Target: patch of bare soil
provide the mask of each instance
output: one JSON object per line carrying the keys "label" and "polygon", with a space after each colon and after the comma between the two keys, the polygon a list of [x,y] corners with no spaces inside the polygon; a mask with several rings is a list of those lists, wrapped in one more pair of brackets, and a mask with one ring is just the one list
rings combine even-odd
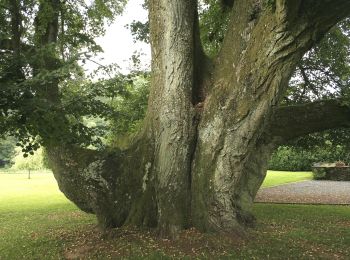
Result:
{"label": "patch of bare soil", "polygon": [[324,245],[313,242],[312,242],[305,240],[299,240],[297,242],[300,248],[302,248],[303,254],[306,258],[311,259],[330,259],[334,260],[339,259],[345,260],[349,259],[346,252],[341,252],[338,248],[336,253],[330,248],[324,246]]}
{"label": "patch of bare soil", "polygon": [[114,229],[105,233],[100,232],[97,228],[91,227],[89,229],[73,231],[62,231],[56,235],[60,240],[65,242],[63,255],[65,259],[95,259],[100,257],[112,259],[116,259],[126,257],[146,257],[147,255],[164,254],[177,258],[186,256],[192,258],[205,257],[211,256],[215,257],[227,255],[227,252],[235,248],[239,248],[244,246],[245,242],[244,238],[231,234],[217,235],[203,234],[194,229],[186,230],[180,233],[178,239],[172,240],[159,238],[158,234],[154,231],[144,231],[128,228],[122,228]]}
{"label": "patch of bare soil", "polygon": [[64,253],[64,258],[68,260],[75,259],[84,259],[86,255],[88,255],[93,248],[94,247],[84,245],[74,249],[75,250],[66,250]]}

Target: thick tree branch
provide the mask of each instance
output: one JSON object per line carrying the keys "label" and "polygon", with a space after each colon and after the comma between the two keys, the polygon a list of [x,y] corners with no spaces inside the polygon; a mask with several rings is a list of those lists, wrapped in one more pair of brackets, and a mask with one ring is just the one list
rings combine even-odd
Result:
{"label": "thick tree branch", "polygon": [[[236,1],[231,13],[231,17],[221,51],[215,62],[215,73],[213,88],[218,85],[218,88],[227,90],[219,100],[241,96],[242,84],[247,89],[246,93],[252,90],[256,96],[249,94],[248,99],[253,102],[267,93],[275,93],[271,105],[276,105],[283,96],[290,76],[304,53],[317,43],[331,27],[350,14],[350,1],[346,0],[297,0],[293,1],[277,0],[275,8],[268,8],[254,0]],[[274,89],[273,81],[279,81]],[[251,77],[258,74],[262,77]],[[244,107],[247,102],[242,100]],[[271,78],[267,75],[276,75]],[[230,79],[225,82],[225,78]],[[231,103],[237,104],[237,101]]]}
{"label": "thick tree branch", "polygon": [[333,26],[336,23],[350,14],[350,1],[346,0],[297,0],[293,1],[285,0],[276,0],[276,13],[280,20],[287,25],[293,26],[298,19],[300,21],[305,19],[312,23],[317,24],[319,28],[325,28]]}
{"label": "thick tree branch", "polygon": [[285,141],[304,135],[329,129],[344,127],[350,127],[350,107],[343,105],[337,100],[329,100],[293,106],[283,106],[276,109],[269,128],[269,134],[277,137],[281,137]]}

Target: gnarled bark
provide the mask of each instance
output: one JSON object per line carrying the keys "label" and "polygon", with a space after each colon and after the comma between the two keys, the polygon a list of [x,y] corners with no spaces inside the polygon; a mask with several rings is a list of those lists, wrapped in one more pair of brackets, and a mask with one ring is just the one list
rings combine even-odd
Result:
{"label": "gnarled bark", "polygon": [[[176,235],[178,230],[192,226],[204,231],[236,232],[255,220],[250,211],[255,195],[265,176],[267,161],[275,146],[285,140],[314,131],[342,126],[348,119],[348,110],[330,101],[308,105],[276,109],[285,91],[292,72],[304,53],[309,49],[337,22],[350,13],[350,2],[346,0],[323,1],[301,0],[296,1],[276,0],[275,5],[269,6],[257,0],[235,0],[231,12],[231,19],[221,52],[215,60],[208,62],[201,49],[198,30],[197,9],[195,1],[183,0],[149,0],[152,50],[152,86],[148,110],[143,131],[127,150],[112,152],[96,152],[68,146],[49,146],[48,150],[53,171],[62,191],[84,211],[95,213],[102,227],[129,225],[158,227],[162,234]],[[56,20],[48,24],[49,36],[43,35],[43,42],[49,43],[55,33]],[[330,113],[318,113],[322,109],[336,111],[337,117],[333,120]],[[56,83],[48,98],[54,93],[55,100],[58,88]],[[303,128],[295,122],[308,122],[308,127]],[[289,116],[294,111],[298,111],[297,115]]]}
{"label": "gnarled bark", "polygon": [[[264,175],[267,159],[273,148],[273,143],[266,143],[264,136],[264,130],[270,122],[273,108],[277,106],[286,88],[289,79],[297,63],[305,52],[337,21],[339,15],[344,14],[348,11],[340,11],[339,6],[334,6],[329,3],[316,4],[311,12],[308,1],[277,1],[274,9],[265,9],[256,1],[235,1],[232,12],[232,19],[221,51],[215,63],[217,68],[213,71],[213,86],[205,101],[202,118],[199,128],[198,143],[193,170],[193,182],[194,194],[192,211],[194,216],[194,225],[204,230],[221,230],[228,231],[237,229],[242,224],[251,222],[252,218],[249,212],[256,190],[252,188],[259,185]],[[338,1],[339,5],[344,7],[350,4],[344,1]],[[327,6],[330,13],[326,14],[323,9]]]}
{"label": "gnarled bark", "polygon": [[327,100],[292,106],[284,106],[278,107],[274,113],[273,118],[267,131],[271,132],[272,135],[279,137],[285,141],[315,132],[318,132],[330,129],[344,127],[350,127],[350,109],[348,105],[342,104],[342,100]]}

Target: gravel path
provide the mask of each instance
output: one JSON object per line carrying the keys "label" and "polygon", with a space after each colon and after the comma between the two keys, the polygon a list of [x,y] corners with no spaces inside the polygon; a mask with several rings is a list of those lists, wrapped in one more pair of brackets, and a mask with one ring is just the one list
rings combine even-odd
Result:
{"label": "gravel path", "polygon": [[312,204],[335,204],[350,205],[350,181],[346,182],[336,181],[316,181],[304,181],[295,183],[285,184],[277,186],[265,188],[260,189],[256,197],[255,202],[281,203]]}

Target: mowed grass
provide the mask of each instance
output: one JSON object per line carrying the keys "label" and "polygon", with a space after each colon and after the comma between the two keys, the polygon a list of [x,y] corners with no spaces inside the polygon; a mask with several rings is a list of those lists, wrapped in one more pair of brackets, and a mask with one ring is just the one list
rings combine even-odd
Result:
{"label": "mowed grass", "polygon": [[[28,180],[26,174],[0,174],[0,259],[133,259],[168,259],[181,258],[190,259],[194,258],[205,259],[350,259],[350,207],[346,206],[283,205],[259,204],[255,205],[254,212],[258,219],[256,227],[248,230],[245,237],[229,234],[225,235],[209,234],[202,234],[193,229],[182,232],[179,239],[175,241],[159,238],[154,231],[144,231],[123,228],[104,233],[98,232],[94,216],[81,212],[59,192],[57,185],[51,173],[32,173],[32,179]],[[269,172],[264,186],[273,186],[279,183],[308,179],[310,174],[278,172]]]}
{"label": "mowed grass", "polygon": [[67,206],[67,199],[59,191],[53,175],[50,171],[42,171],[38,174],[37,172],[31,173],[31,179],[28,179],[27,171],[21,171],[20,173],[0,174],[0,211],[10,211],[14,212],[23,211],[27,211],[35,208],[36,210],[45,209],[63,205]]}
{"label": "mowed grass", "polygon": [[28,179],[27,173],[22,173],[0,174],[0,259],[58,259],[62,257],[62,251],[65,241],[60,240],[57,236],[61,230],[73,230],[87,224],[95,223],[95,218],[91,215],[85,214],[80,211],[69,201],[65,197],[59,190],[56,182],[51,172],[31,173],[31,179]]}
{"label": "mowed grass", "polygon": [[302,181],[311,180],[313,179],[313,175],[312,172],[294,172],[274,171],[268,171],[267,175],[262,185],[262,187],[270,187],[282,184],[296,182]]}

